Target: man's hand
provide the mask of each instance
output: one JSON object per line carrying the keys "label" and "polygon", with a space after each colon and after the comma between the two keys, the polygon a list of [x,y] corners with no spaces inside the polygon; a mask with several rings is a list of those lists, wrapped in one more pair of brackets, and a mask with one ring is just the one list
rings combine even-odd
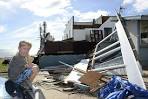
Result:
{"label": "man's hand", "polygon": [[30,68],[31,68],[35,65],[33,63],[29,63],[25,65],[25,67]]}

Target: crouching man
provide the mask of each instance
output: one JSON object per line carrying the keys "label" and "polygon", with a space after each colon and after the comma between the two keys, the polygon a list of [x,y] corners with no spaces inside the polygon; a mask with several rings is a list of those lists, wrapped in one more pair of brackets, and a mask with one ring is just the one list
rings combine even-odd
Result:
{"label": "crouching man", "polygon": [[29,57],[29,52],[32,46],[32,44],[28,42],[24,41],[20,41],[19,44],[18,48],[18,52],[12,59],[9,64],[8,72],[8,76],[9,80],[13,81],[13,82],[18,84],[22,83],[26,81],[29,81],[31,83],[34,79],[38,73],[39,71],[39,69],[37,65],[33,63],[32,64],[33,59],[30,55]]}

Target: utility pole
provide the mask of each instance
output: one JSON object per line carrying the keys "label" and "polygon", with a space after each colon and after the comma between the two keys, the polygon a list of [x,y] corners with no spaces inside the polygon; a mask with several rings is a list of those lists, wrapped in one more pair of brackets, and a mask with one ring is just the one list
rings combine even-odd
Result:
{"label": "utility pole", "polygon": [[41,23],[39,27],[40,35],[40,48],[38,52],[38,55],[43,54],[44,50],[43,52],[44,48],[46,39],[46,31],[47,25],[45,21],[44,21],[42,26]]}
{"label": "utility pole", "polygon": [[42,30],[41,23],[39,27],[40,35],[40,48],[41,50],[41,45],[43,40],[42,35]]}
{"label": "utility pole", "polygon": [[45,21],[43,23],[43,27],[44,31],[43,29],[44,40],[46,36],[46,31],[47,25]]}

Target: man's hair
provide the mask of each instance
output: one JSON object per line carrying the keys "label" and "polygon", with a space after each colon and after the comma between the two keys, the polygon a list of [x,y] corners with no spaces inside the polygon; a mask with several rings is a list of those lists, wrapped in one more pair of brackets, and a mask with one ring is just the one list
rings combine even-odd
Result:
{"label": "man's hair", "polygon": [[32,45],[30,42],[24,41],[20,41],[19,44],[19,48],[23,46],[28,45],[31,49]]}

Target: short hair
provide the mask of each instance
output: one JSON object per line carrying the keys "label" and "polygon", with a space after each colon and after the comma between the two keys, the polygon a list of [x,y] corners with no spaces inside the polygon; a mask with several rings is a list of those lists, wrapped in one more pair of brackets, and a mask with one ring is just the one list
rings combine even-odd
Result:
{"label": "short hair", "polygon": [[28,45],[31,49],[32,45],[30,42],[24,41],[20,41],[19,44],[19,48],[23,46]]}

